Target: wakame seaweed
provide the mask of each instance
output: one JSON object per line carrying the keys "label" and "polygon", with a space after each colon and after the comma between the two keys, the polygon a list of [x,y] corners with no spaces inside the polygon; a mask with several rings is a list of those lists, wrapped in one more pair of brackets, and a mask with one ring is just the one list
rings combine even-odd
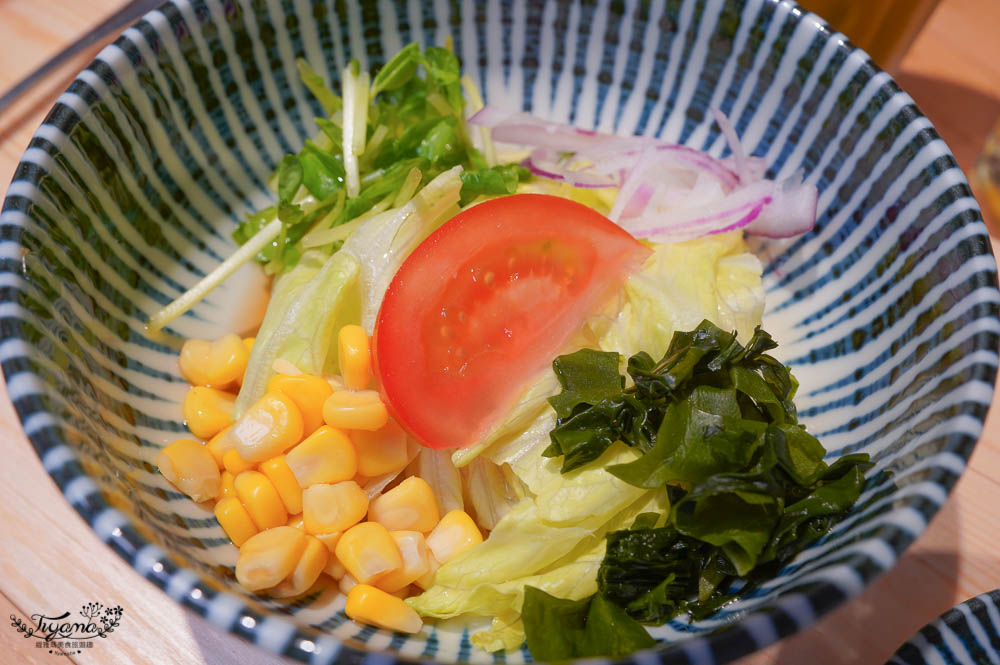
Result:
{"label": "wakame seaweed", "polygon": [[824,460],[827,451],[798,421],[793,399],[798,384],[788,369],[766,352],[776,347],[772,337],[758,326],[747,345],[705,320],[693,332],[676,332],[666,353],[658,362],[641,351],[627,360],[629,384],[619,371],[620,355],[586,349],[557,358],[552,366],[564,390],[549,400],[558,417],[545,456],[563,456],[563,473],[592,462],[617,440],[642,451],[636,461],[609,466],[607,471],[628,483],[643,488],[667,487],[672,505],[664,525],[656,528],[654,519],[637,520],[631,529],[610,532],[598,577],[598,594],[640,622],[659,625],[682,611],[695,618],[708,615],[732,597],[730,588],[764,581],[825,533],[856,503],[871,465],[867,454],[846,455],[829,466]]}

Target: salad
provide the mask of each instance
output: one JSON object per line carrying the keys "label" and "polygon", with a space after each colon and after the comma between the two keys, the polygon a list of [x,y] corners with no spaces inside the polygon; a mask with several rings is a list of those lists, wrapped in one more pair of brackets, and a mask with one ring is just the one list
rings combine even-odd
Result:
{"label": "salad", "polygon": [[326,110],[316,138],[280,162],[273,179],[277,203],[249,217],[233,235],[242,246],[201,283],[149,320],[150,329],[162,329],[248,260],[256,260],[273,279],[268,308],[255,336],[186,341],[180,353],[180,371],[192,384],[183,412],[193,436],[165,446],[157,461],[165,478],[196,501],[208,501],[239,553],[234,575],[247,590],[278,598],[307,595],[331,584],[343,590],[348,617],[401,632],[419,632],[425,622],[455,617],[490,618],[491,625],[470,638],[488,652],[528,646],[535,660],[624,655],[655,644],[644,626],[708,615],[773,574],[832,527],[857,501],[869,463],[866,455],[847,455],[829,465],[823,446],[796,421],[794,376],[768,353],[777,344],[760,326],[764,305],[760,261],[747,249],[744,233],[781,237],[807,231],[815,221],[816,190],[799,179],[769,181],[762,160],[746,156],[725,116],[715,114],[734,155],[725,160],[653,138],[605,136],[486,106],[450,49],[410,44],[372,77],[353,62],[342,72],[340,96],[302,61],[301,78]]}

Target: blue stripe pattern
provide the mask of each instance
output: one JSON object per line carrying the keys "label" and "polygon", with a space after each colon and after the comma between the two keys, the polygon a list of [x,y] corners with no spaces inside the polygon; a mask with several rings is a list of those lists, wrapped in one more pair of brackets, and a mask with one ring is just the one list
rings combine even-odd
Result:
{"label": "blue stripe pattern", "polygon": [[[295,59],[302,57],[334,83],[350,56],[373,68],[411,39],[438,45],[448,37],[489,103],[620,134],[659,135],[725,157],[729,149],[707,110],[718,106],[733,120],[749,153],[764,158],[776,178],[800,173],[820,190],[818,226],[795,240],[752,242],[765,264],[766,326],[781,342],[780,352],[800,380],[801,418],[835,455],[858,450],[870,453],[877,464],[853,513],[776,576],[710,617],[690,624],[684,617],[652,630],[660,646],[628,662],[712,665],[732,660],[802,628],[864,588],[922,532],[965,467],[991,400],[1000,338],[996,268],[979,210],[950,152],[907,95],[843,38],[787,0],[504,0],[484,3],[467,0],[175,0],[150,13],[99,54],[58,99],[21,160],[0,215],[0,364],[25,431],[66,498],[107,544],[182,604],[269,650],[315,664],[410,661],[521,663],[531,660],[526,649],[491,655],[473,648],[468,636],[482,625],[428,627],[416,636],[395,635],[346,620],[343,595],[326,588],[285,604],[241,591],[231,576],[236,554],[207,508],[192,503],[164,482],[153,464],[159,448],[185,431],[179,413],[187,385],[178,377],[176,355],[182,338],[215,336],[247,293],[232,279],[157,337],[143,329],[149,315],[187,289],[234,249],[230,233],[239,219],[273,200],[265,184],[279,159],[315,133],[320,108],[297,78]],[[995,597],[973,600],[961,615],[976,637],[965,649],[997,647]],[[926,643],[956,652],[940,624],[921,633]],[[893,662],[911,663],[912,648]]]}
{"label": "blue stripe pattern", "polygon": [[956,606],[925,626],[899,648],[886,665],[983,665],[1000,663],[1000,590],[993,590],[970,599]]}

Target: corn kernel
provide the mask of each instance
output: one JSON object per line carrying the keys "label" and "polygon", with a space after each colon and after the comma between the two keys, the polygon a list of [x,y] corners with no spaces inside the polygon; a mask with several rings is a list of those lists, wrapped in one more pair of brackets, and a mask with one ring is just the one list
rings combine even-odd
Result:
{"label": "corn kernel", "polygon": [[349,389],[360,390],[368,388],[371,378],[371,358],[369,337],[362,327],[354,324],[342,326],[338,334],[338,362],[345,386]]}
{"label": "corn kernel", "polygon": [[258,469],[267,476],[277,491],[286,510],[290,514],[302,513],[302,491],[284,456],[280,455],[262,462]]}
{"label": "corn kernel", "polygon": [[314,534],[314,537],[321,541],[328,549],[332,555],[335,551],[336,546],[343,532],[332,532],[334,533],[318,534]]}
{"label": "corn kernel", "polygon": [[357,470],[357,458],[353,444],[346,434],[337,429],[323,425],[287,453],[285,459],[300,487],[307,488],[314,484],[323,483],[332,484],[353,478]]}
{"label": "corn kernel", "polygon": [[234,484],[237,496],[259,529],[263,530],[286,525],[288,518],[288,514],[275,487],[263,473],[251,470],[242,472],[235,477]]}
{"label": "corn kernel", "polygon": [[223,456],[229,450],[233,449],[235,445],[235,441],[231,436],[232,426],[227,426],[208,441],[207,446],[209,451],[212,455],[220,469],[224,468]]}
{"label": "corn kernel", "polygon": [[232,497],[236,498],[235,484],[234,486],[235,475],[227,470],[221,473],[220,491],[219,494],[220,498]]}
{"label": "corn kernel", "polygon": [[214,436],[231,424],[232,414],[236,396],[217,389],[199,386],[195,386],[188,391],[183,403],[183,416],[190,431],[197,437],[201,439],[208,439]]}
{"label": "corn kernel", "polygon": [[322,543],[312,536],[306,536],[306,546],[291,574],[270,591],[270,595],[279,598],[291,597],[301,595],[310,589],[324,569],[330,556],[327,549]]}
{"label": "corn kernel", "polygon": [[443,564],[462,552],[483,541],[482,534],[470,516],[462,510],[453,510],[446,514],[427,537],[427,544],[437,561]]}
{"label": "corn kernel", "polygon": [[178,358],[178,367],[183,378],[193,386],[210,386],[207,369],[207,359],[210,352],[211,342],[207,340],[197,339],[188,339],[183,343]]}
{"label": "corn kernel", "polygon": [[344,481],[336,484],[317,484],[303,490],[303,513],[306,531],[314,535],[344,531],[364,518],[368,508],[368,497],[355,481]]}
{"label": "corn kernel", "polygon": [[357,581],[349,574],[345,572],[338,580],[338,586],[341,592],[345,595],[349,593],[351,589],[358,585]]}
{"label": "corn kernel", "polygon": [[278,357],[272,363],[271,368],[274,373],[279,375],[300,376],[304,374],[299,368],[290,361],[284,358]]}
{"label": "corn kernel", "polygon": [[357,473],[370,478],[396,472],[404,468],[408,463],[407,435],[395,421],[390,419],[383,427],[375,431],[354,430],[349,434],[357,454]]}
{"label": "corn kernel", "polygon": [[304,435],[308,436],[324,423],[323,418],[323,406],[327,398],[332,394],[333,390],[325,379],[307,374],[294,375],[282,374],[277,374],[269,380],[267,391],[278,390],[290,397],[299,409],[302,416]]}
{"label": "corn kernel", "polygon": [[330,576],[332,578],[339,581],[346,575],[346,570],[333,553],[331,553],[323,572]]}
{"label": "corn kernel", "polygon": [[303,433],[303,422],[300,410],[291,398],[279,391],[270,391],[246,411],[233,427],[232,435],[236,442],[234,447],[244,459],[253,462],[260,462],[280,454],[301,440]]}
{"label": "corn kernel", "polygon": [[214,510],[216,518],[234,545],[239,547],[252,536],[259,532],[245,508],[244,508],[237,498],[231,496],[222,499],[217,503]]}
{"label": "corn kernel", "polygon": [[243,344],[246,349],[248,354],[251,353],[255,342],[255,337],[249,337],[243,339]]}
{"label": "corn kernel", "polygon": [[409,585],[395,591],[387,592],[391,595],[397,598],[404,599],[404,600],[412,594],[410,593],[411,589]]}
{"label": "corn kernel", "polygon": [[351,589],[347,596],[345,611],[347,616],[357,621],[382,627],[394,631],[413,634],[419,632],[423,625],[419,615],[402,600],[370,585],[358,584]]}
{"label": "corn kernel", "polygon": [[287,525],[296,528],[304,530],[304,519],[301,513],[298,514],[290,515]]}
{"label": "corn kernel", "polygon": [[242,586],[251,591],[257,591],[274,587],[291,574],[297,565],[308,543],[306,534],[300,530],[285,526],[278,526],[258,533],[244,542],[240,549],[235,571],[237,579]]}
{"label": "corn kernel", "polygon": [[410,530],[426,533],[434,529],[439,519],[437,504],[432,490],[426,481],[416,476],[411,476],[392,489],[386,492],[372,501],[369,510],[369,519],[377,522],[391,530]]}
{"label": "corn kernel", "polygon": [[220,492],[221,480],[219,470],[211,454],[203,444],[187,439],[182,439],[173,442],[164,448],[157,457],[157,466],[165,479],[194,500],[199,502],[217,498]]}
{"label": "corn kernel", "polygon": [[323,417],[325,422],[332,427],[347,429],[366,430],[373,431],[382,428],[388,420],[388,413],[378,393],[372,390],[344,390],[330,394],[323,405]]}
{"label": "corn kernel", "polygon": [[223,465],[226,471],[227,471],[235,476],[247,470],[253,469],[256,465],[243,459],[235,449],[230,449],[223,454]]}
{"label": "corn kernel", "polygon": [[182,375],[191,383],[197,386],[224,387],[240,380],[246,370],[249,353],[240,338],[234,334],[227,334],[212,342],[195,339],[187,340],[182,347],[179,358],[179,364]]}
{"label": "corn kernel", "polygon": [[361,584],[368,584],[382,576],[402,567],[403,563],[401,555],[394,539],[382,525],[374,522],[363,522],[348,529],[341,537],[335,549],[335,555],[351,576]]}
{"label": "corn kernel", "polygon": [[401,568],[380,577],[373,584],[382,590],[392,593],[407,590],[410,584],[430,571],[430,554],[426,544],[424,535],[416,531],[391,531],[390,533],[399,549],[403,564]]}

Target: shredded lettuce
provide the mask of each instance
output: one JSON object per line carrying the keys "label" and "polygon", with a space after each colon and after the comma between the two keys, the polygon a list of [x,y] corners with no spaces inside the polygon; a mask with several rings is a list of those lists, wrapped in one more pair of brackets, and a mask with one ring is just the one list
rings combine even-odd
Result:
{"label": "shredded lettuce", "polygon": [[448,451],[422,448],[419,452],[412,469],[412,473],[427,482],[431,488],[438,506],[440,516],[444,515],[452,510],[465,510],[461,472],[454,466]]}
{"label": "shredded lettuce", "polygon": [[305,253],[294,269],[276,278],[267,312],[256,337],[242,386],[234,408],[234,419],[238,417],[266,392],[267,383],[274,374],[273,363],[279,358],[289,362],[303,372],[322,375],[329,370],[336,371],[336,354],[330,352],[336,331],[341,325],[359,318],[360,298],[358,287],[359,264],[351,254],[341,251],[327,258],[323,251],[311,250]]}
{"label": "shredded lettuce", "polygon": [[758,259],[748,251],[740,230],[677,243],[654,245],[654,253],[640,272],[632,276],[625,285],[625,304],[599,344],[601,349],[617,351],[626,357],[644,351],[657,358],[665,352],[675,331],[695,329],[702,320],[707,319],[725,330],[737,330],[739,340],[748,340],[761,320],[764,306],[764,294],[761,278],[762,267]]}
{"label": "shredded lettuce", "polygon": [[[670,510],[664,490],[642,490],[622,483],[605,472],[601,465],[636,458],[634,452],[622,445],[614,446],[595,464],[578,470],[564,483],[558,481],[558,471],[554,472],[552,480],[539,496],[524,498],[502,518],[487,540],[452,559],[437,571],[434,585],[423,594],[407,600],[421,615],[442,618],[468,614],[494,617],[490,630],[472,635],[472,642],[485,649],[517,648],[525,637],[519,617],[525,586],[536,587],[561,598],[582,599],[597,591],[597,572],[604,555],[606,532],[627,527],[642,512]],[[536,464],[547,463],[538,455]]]}
{"label": "shredded lettuce", "polygon": [[361,325],[371,334],[375,321],[382,299],[391,280],[404,260],[421,241],[443,222],[455,214],[461,186],[461,166],[455,166],[432,180],[401,208],[391,210],[371,218],[357,228],[344,245],[343,251],[354,257],[359,265],[362,292],[361,313]]}
{"label": "shredded lettuce", "polygon": [[665,489],[647,490],[630,486],[607,473],[604,465],[634,461],[639,453],[619,443],[610,447],[596,462],[561,476],[558,464],[541,456],[548,443],[548,411],[538,421],[503,445],[495,446],[471,464],[497,464],[501,470],[509,467],[526,488],[526,495],[502,516],[486,541],[451,560],[438,570],[433,585],[426,592],[406,601],[423,616],[445,618],[466,614],[492,617],[490,629],[472,634],[472,643],[488,651],[519,648],[526,636],[520,614],[526,587],[537,588],[562,599],[581,600],[597,592],[597,575],[605,553],[607,533],[629,527],[641,513],[667,513],[670,508]]}
{"label": "shredded lettuce", "polygon": [[515,474],[506,472],[508,465],[498,465],[483,457],[478,457],[461,470],[466,494],[468,510],[480,527],[487,530],[493,530],[501,519],[514,508],[525,495],[524,485]]}
{"label": "shredded lettuce", "polygon": [[276,277],[266,315],[256,338],[235,409],[236,418],[265,393],[268,381],[274,375],[273,364],[279,358],[292,364],[303,372],[319,375],[338,373],[336,353],[331,353],[335,332],[341,325],[361,320],[370,333],[382,298],[389,282],[403,260],[426,235],[451,214],[459,195],[461,166],[456,166],[429,183],[403,207],[386,211],[363,220],[339,252],[328,258],[321,249],[308,250],[292,270]]}

